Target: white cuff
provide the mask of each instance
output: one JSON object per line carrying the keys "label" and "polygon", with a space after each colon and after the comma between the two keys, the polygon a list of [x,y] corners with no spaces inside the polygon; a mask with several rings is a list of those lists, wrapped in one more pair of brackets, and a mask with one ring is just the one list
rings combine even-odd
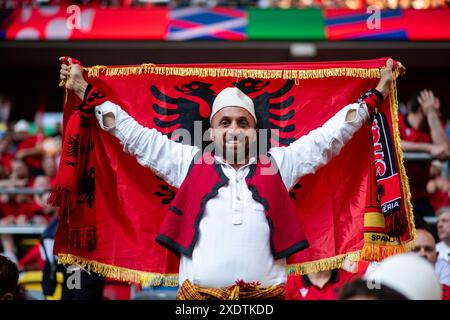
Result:
{"label": "white cuff", "polygon": [[112,113],[116,119],[117,122],[117,106],[109,101],[107,101],[95,107],[95,115],[99,124],[102,129],[108,132],[109,132],[115,129],[115,125],[110,127],[104,125],[103,121],[103,117],[105,114]]}
{"label": "white cuff", "polygon": [[365,121],[369,119],[370,115],[368,111],[367,106],[364,102],[360,102],[362,103],[355,103],[348,106],[348,108],[345,113],[345,119],[349,111],[354,110],[356,111],[356,115],[354,119],[349,121],[344,121],[347,123],[353,123],[358,122],[361,120]]}

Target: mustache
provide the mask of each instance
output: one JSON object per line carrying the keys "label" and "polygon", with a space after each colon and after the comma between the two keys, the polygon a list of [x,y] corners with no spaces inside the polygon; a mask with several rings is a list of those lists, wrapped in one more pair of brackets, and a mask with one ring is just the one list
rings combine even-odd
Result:
{"label": "mustache", "polygon": [[225,134],[222,136],[222,140],[225,144],[228,141],[248,142],[249,139],[248,136],[244,135],[245,134],[241,134],[233,135]]}

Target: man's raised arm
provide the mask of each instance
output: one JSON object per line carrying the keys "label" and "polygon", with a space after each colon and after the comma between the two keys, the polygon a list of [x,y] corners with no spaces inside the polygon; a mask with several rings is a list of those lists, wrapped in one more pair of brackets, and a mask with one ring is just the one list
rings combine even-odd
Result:
{"label": "man's raised arm", "polygon": [[[392,70],[393,62],[390,58],[387,62],[386,67],[381,70],[381,78],[376,88],[369,91],[365,94],[355,103],[348,105],[339,111],[322,126],[308,133],[292,143],[287,147],[278,147],[270,149],[269,152],[277,164],[284,182],[288,190],[292,188],[301,177],[308,174],[315,173],[318,169],[326,164],[335,156],[340,152],[342,148],[369,118],[375,107],[382,102],[384,98],[388,96],[393,79]],[[401,74],[406,69],[399,63]]]}
{"label": "man's raised arm", "polygon": [[[179,187],[187,174],[190,164],[195,155],[200,149],[194,146],[185,145],[173,141],[155,129],[148,128],[141,125],[119,106],[103,98],[93,102],[95,106],[95,115],[102,129],[110,133],[119,139],[120,143],[124,146],[124,151],[133,155],[142,166],[148,167],[172,186]],[[84,79],[82,75],[82,69],[80,65],[73,62],[71,58],[66,59],[62,57],[60,60],[62,62],[60,72],[60,79],[65,82],[66,89],[73,91],[83,102],[96,100],[98,91],[90,86]]]}

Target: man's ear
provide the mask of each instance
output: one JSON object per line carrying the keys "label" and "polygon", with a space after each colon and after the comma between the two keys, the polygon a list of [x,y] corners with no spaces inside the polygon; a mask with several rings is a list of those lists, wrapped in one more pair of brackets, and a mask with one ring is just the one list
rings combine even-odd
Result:
{"label": "man's ear", "polygon": [[13,294],[11,293],[7,293],[3,294],[1,297],[0,295],[0,300],[13,300]]}
{"label": "man's ear", "polygon": [[252,142],[252,143],[256,141],[258,136],[258,128],[255,128],[255,133],[253,138],[251,142]]}
{"label": "man's ear", "polygon": [[210,128],[208,130],[209,132],[210,140],[213,141],[215,140],[213,130],[214,129]]}

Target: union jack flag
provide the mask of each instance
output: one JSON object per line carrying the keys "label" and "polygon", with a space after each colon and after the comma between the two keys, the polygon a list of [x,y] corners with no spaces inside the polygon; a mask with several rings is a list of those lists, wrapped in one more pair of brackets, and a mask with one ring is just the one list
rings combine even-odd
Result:
{"label": "union jack flag", "polygon": [[220,8],[186,8],[171,10],[170,17],[169,31],[166,40],[183,40],[202,39],[209,40],[213,39],[228,40],[246,40],[246,28],[248,23],[247,14],[243,9]]}

